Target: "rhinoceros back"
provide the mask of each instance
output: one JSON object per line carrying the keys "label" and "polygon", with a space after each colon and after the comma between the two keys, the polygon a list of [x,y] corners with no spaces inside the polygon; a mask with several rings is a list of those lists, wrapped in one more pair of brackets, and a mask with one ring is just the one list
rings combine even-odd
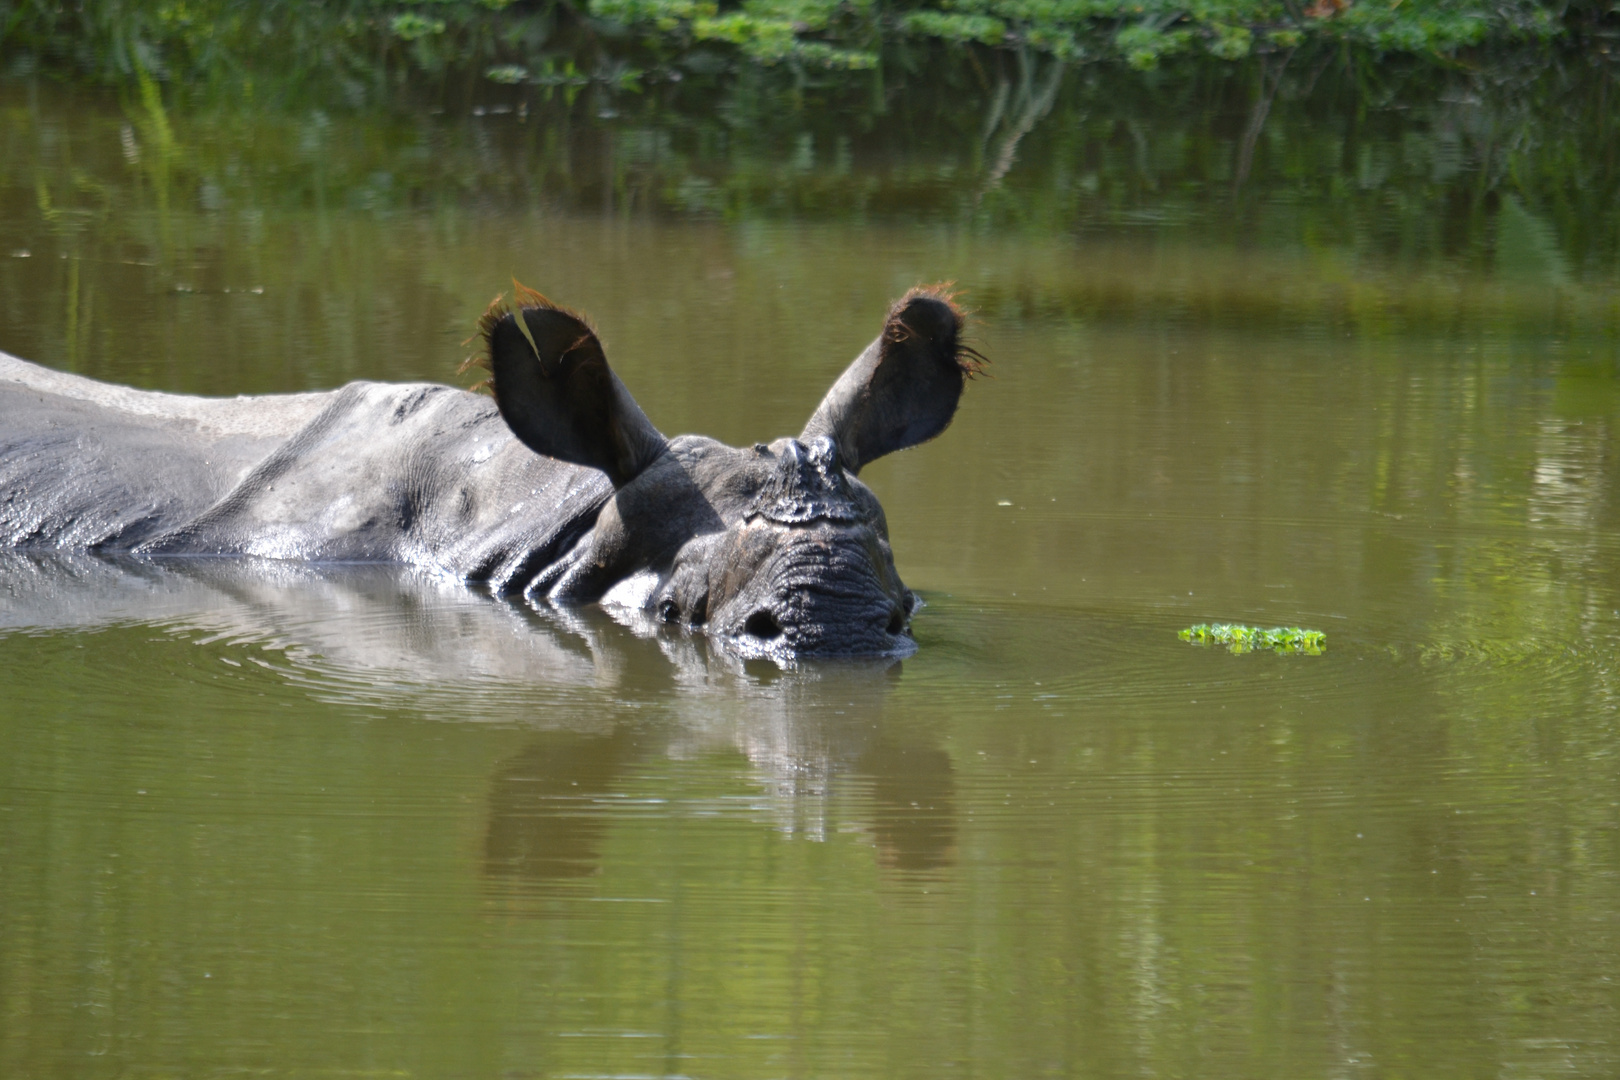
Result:
{"label": "rhinoceros back", "polygon": [[212,399],[131,390],[45,369],[0,354],[0,539],[9,545],[165,555],[245,555],[317,561],[409,562],[507,586],[529,577],[567,545],[611,493],[606,479],[594,471],[539,457],[514,440],[489,400],[444,386],[356,382],[332,392]]}
{"label": "rhinoceros back", "polygon": [[254,465],[321,410],[325,394],[302,394],[250,399],[208,399],[134,390],[47,369],[0,354],[0,540],[13,547],[28,546],[125,551],[192,519],[226,495]]}

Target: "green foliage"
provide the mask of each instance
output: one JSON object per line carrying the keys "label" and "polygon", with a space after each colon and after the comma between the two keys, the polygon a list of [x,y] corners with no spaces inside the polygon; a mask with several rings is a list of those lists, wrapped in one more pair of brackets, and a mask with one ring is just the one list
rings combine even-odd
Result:
{"label": "green foliage", "polygon": [[406,13],[394,17],[390,22],[390,28],[395,35],[405,41],[412,41],[432,35],[442,34],[447,27],[443,19],[430,19],[415,13]]}
{"label": "green foliage", "polygon": [[675,31],[683,25],[698,19],[712,19],[718,13],[718,5],[711,0],[590,0],[589,11],[595,17],[629,25],[649,24],[664,32]]}
{"label": "green foliage", "polygon": [[382,80],[460,69],[509,71],[539,62],[534,52],[560,26],[663,52],[719,47],[755,64],[843,70],[874,68],[884,43],[932,41],[1045,53],[1066,61],[1115,60],[1146,71],[1179,54],[1204,53],[1226,61],[1315,43],[1352,45],[1386,53],[1444,56],[1495,42],[1546,41],[1566,34],[1566,23],[1585,18],[1586,7],[1553,5],[1547,0],[946,0],[360,0],[305,5],[288,0],[89,0],[68,6],[45,0],[0,0],[0,54],[78,69],[118,83],[145,67],[163,79],[221,81],[258,69],[361,86]]}
{"label": "green foliage", "polygon": [[863,34],[842,35],[828,32],[845,16],[863,11],[858,6],[824,0],[744,0],[741,5],[722,12],[712,0],[589,0],[590,15],[627,26],[653,30],[680,40],[730,44],[753,61],[771,66],[789,60],[814,67],[846,70],[869,68],[876,65],[876,53],[815,37],[852,38]]}
{"label": "green foliage", "polygon": [[1114,38],[1114,44],[1132,67],[1141,70],[1151,70],[1157,66],[1161,57],[1185,51],[1193,36],[1189,30],[1168,31],[1152,23],[1145,22],[1122,29]]}
{"label": "green foliage", "polygon": [[1297,653],[1309,655],[1320,655],[1325,651],[1326,635],[1320,631],[1297,628],[1276,628],[1266,629],[1235,624],[1199,624],[1178,632],[1181,640],[1203,645],[1219,644],[1227,646],[1231,652],[1240,654],[1256,650],[1269,649],[1279,653]]}
{"label": "green foliage", "polygon": [[1253,32],[1247,27],[1216,23],[1211,25],[1213,36],[1208,48],[1212,54],[1226,60],[1238,60],[1250,53],[1253,42]]}
{"label": "green foliage", "polygon": [[955,42],[976,42],[987,45],[1000,45],[1006,37],[1006,26],[1003,21],[989,16],[927,10],[918,10],[902,16],[900,26],[907,33],[916,37],[935,38]]}
{"label": "green foliage", "polygon": [[[1397,0],[1393,3],[1322,0],[1307,5],[1287,0],[1197,0],[1191,3],[1149,0],[943,0],[952,15],[993,19],[1005,28],[1005,38],[1062,56],[1065,50],[1057,41],[1082,42],[1082,52],[1114,56],[1143,71],[1157,66],[1161,59],[1199,49],[1224,60],[1238,60],[1257,47],[1291,49],[1309,40],[1342,41],[1385,51],[1424,54],[1447,54],[1491,40],[1546,39],[1557,35],[1561,28],[1556,10],[1533,0],[1511,0],[1499,5],[1476,0]],[[969,38],[951,25],[907,15],[901,24],[912,33],[958,40]]]}

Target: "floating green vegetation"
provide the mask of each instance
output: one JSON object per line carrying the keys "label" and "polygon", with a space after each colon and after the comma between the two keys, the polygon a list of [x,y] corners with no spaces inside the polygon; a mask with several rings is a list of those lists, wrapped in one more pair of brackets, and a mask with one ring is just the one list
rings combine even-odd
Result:
{"label": "floating green vegetation", "polygon": [[1268,629],[1232,624],[1199,624],[1178,632],[1182,640],[1202,645],[1226,645],[1231,652],[1240,654],[1262,649],[1270,649],[1279,653],[1297,653],[1309,655],[1320,655],[1325,651],[1326,635],[1322,631],[1280,627]]}

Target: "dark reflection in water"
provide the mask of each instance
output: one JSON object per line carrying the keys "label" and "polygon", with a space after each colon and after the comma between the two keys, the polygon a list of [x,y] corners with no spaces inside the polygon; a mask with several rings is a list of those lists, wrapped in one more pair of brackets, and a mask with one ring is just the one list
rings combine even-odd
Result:
{"label": "dark reflection in water", "polygon": [[857,761],[857,768],[872,780],[873,828],[880,864],[899,871],[923,872],[940,870],[954,862],[956,838],[955,776],[950,754],[934,746],[899,744],[891,734],[875,741]]}
{"label": "dark reflection in water", "polygon": [[488,825],[484,841],[483,872],[490,881],[523,884],[575,879],[599,873],[602,835],[608,825],[592,805],[595,798],[612,792],[627,760],[637,751],[637,741],[627,729],[620,729],[607,736],[557,733],[540,738],[520,754],[504,763],[492,781]]}
{"label": "dark reflection in water", "polygon": [[[490,783],[481,873],[498,891],[590,877],[599,872],[603,840],[638,769],[652,757],[724,750],[747,759],[772,820],[787,833],[826,839],[830,807],[841,785],[860,795],[868,781],[870,806],[855,815],[875,839],[879,865],[901,871],[929,871],[950,865],[955,843],[953,766],[948,754],[909,728],[886,725],[884,699],[901,676],[902,664],[888,659],[795,666],[743,661],[695,637],[625,613],[543,607],[494,597],[408,568],[382,565],[303,565],[253,559],[145,559],[44,551],[0,553],[0,633],[87,632],[124,625],[148,625],[197,641],[265,649],[280,662],[255,661],[322,700],[356,706],[414,706],[441,720],[495,721],[544,731],[500,765]],[[625,704],[640,704],[647,717],[638,722],[620,717]]]}
{"label": "dark reflection in water", "polygon": [[[869,717],[853,725],[824,707],[795,710],[791,704],[761,696],[752,699],[731,730],[731,741],[757,771],[779,828],[826,840],[829,805],[840,800],[845,821],[871,833],[879,867],[903,873],[939,872],[954,862],[956,837],[954,771],[949,753],[936,746],[902,742],[903,733]],[[679,731],[625,725],[605,735],[552,730],[500,765],[491,781],[481,870],[494,898],[518,903],[508,911],[523,911],[522,896],[600,874],[606,833],[620,820],[651,754],[665,753],[685,739]],[[723,709],[725,703],[711,700],[710,708]]]}

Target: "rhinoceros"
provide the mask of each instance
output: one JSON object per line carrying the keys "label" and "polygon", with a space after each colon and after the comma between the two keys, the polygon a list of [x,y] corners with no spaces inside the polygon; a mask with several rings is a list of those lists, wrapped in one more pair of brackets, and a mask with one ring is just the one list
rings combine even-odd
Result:
{"label": "rhinoceros", "polygon": [[393,562],[423,566],[505,594],[568,605],[600,602],[708,634],[745,655],[784,657],[908,652],[915,598],[896,574],[882,508],[857,473],[876,458],[930,439],[945,429],[984,358],[963,342],[963,315],[944,289],[914,288],[891,307],[881,332],[834,383],[798,437],[736,448],[696,434],[667,438],[657,431],[609,367],[600,342],[587,320],[528,289],[492,306],[479,323],[492,398],[444,385],[355,382],[329,392],[213,399],[134,390],[57,372],[0,354],[0,544],[139,556],[241,556],[321,562]]}

